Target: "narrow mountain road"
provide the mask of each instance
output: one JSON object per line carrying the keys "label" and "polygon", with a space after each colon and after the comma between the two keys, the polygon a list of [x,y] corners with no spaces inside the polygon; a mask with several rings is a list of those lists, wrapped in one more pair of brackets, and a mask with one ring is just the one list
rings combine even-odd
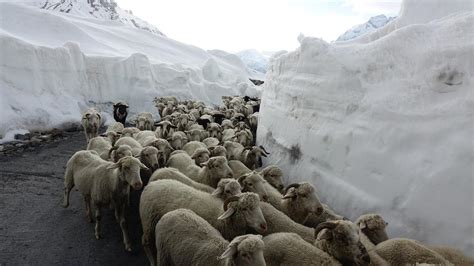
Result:
{"label": "narrow mountain road", "polygon": [[63,176],[67,160],[77,151],[86,148],[84,136],[82,132],[65,133],[66,138],[35,149],[12,155],[0,155],[0,265],[148,265],[147,260],[140,243],[141,231],[136,200],[132,202],[127,221],[134,251],[130,254],[125,251],[122,242],[122,236],[120,228],[114,217],[113,210],[103,209],[103,239],[97,241],[94,236],[94,225],[86,222],[82,197],[79,192],[73,189],[71,196],[71,203],[68,209],[61,207],[63,188]]}

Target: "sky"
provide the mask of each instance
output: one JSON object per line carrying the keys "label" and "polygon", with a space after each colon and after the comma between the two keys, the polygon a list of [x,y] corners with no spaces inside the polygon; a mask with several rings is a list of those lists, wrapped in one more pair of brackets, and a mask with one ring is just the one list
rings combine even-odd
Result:
{"label": "sky", "polygon": [[115,0],[121,8],[132,11],[137,16],[151,23],[160,29],[164,34],[173,39],[205,49],[218,49],[230,52],[236,52],[246,49],[255,49],[263,51],[293,50],[299,46],[297,38],[300,33],[306,36],[319,37],[329,42],[334,40],[345,31],[358,24],[364,23],[372,16],[383,14],[391,16],[396,16],[400,10],[401,0],[165,0]]}

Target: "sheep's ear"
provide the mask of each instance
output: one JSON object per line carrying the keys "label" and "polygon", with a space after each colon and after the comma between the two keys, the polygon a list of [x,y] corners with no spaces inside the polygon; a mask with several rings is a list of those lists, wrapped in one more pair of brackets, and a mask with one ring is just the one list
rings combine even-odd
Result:
{"label": "sheep's ear", "polygon": [[318,234],[317,239],[320,240],[331,240],[333,239],[333,235],[331,230],[327,229],[324,229]]}
{"label": "sheep's ear", "polygon": [[359,222],[358,225],[360,229],[364,229],[368,227],[367,226],[365,222]]}
{"label": "sheep's ear", "polygon": [[225,212],[218,217],[218,220],[222,220],[226,219],[230,217],[235,213],[235,209],[231,207],[229,207]]}
{"label": "sheep's ear", "polygon": [[210,167],[210,166],[209,162],[210,163],[209,159],[208,161],[201,163],[200,164],[201,167],[207,166]]}
{"label": "sheep's ear", "polygon": [[293,199],[297,197],[296,190],[294,188],[290,188],[287,192],[282,198],[283,199]]}
{"label": "sheep's ear", "polygon": [[223,188],[222,187],[218,187],[210,194],[213,196],[217,196],[222,193]]}
{"label": "sheep's ear", "polygon": [[149,168],[142,163],[139,164],[141,165],[139,165],[141,169],[147,169]]}
{"label": "sheep's ear", "polygon": [[112,164],[108,166],[107,165],[107,169],[115,169],[120,167],[120,163],[118,162],[113,164]]}

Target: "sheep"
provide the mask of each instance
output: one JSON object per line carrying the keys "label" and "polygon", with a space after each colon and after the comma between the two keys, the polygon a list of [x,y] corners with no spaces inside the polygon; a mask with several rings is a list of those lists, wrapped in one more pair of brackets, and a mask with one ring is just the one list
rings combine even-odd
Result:
{"label": "sheep", "polygon": [[121,137],[115,144],[115,146],[126,145],[130,146],[131,147],[133,156],[138,156],[141,151],[143,148],[141,144],[138,141],[131,137]]}
{"label": "sheep", "polygon": [[385,229],[388,224],[380,215],[376,214],[364,214],[359,217],[355,222],[355,223],[358,228],[361,241],[363,243],[367,250],[371,250],[378,244],[386,240],[388,240],[388,236]]}
{"label": "sheep", "polygon": [[131,147],[128,145],[122,145],[118,146],[114,146],[109,150],[109,154],[108,157],[111,161],[116,162],[122,158],[126,156],[133,156]]}
{"label": "sheep", "polygon": [[124,128],[122,132],[122,137],[133,137],[141,131],[138,128],[134,127],[126,127],[128,128]]}
{"label": "sheep", "polygon": [[157,265],[266,265],[263,255],[264,244],[260,235],[243,235],[234,238],[230,243],[222,237],[220,233],[205,220],[192,211],[185,209],[179,209],[166,213],[155,226],[155,245],[157,248]]}
{"label": "sheep", "polygon": [[178,130],[183,131],[187,130],[188,129],[188,125],[191,119],[192,121],[193,119],[193,117],[189,114],[183,113],[179,115],[178,120],[177,126]]}
{"label": "sheep", "polygon": [[227,158],[227,151],[223,146],[219,145],[217,146],[209,147],[208,149],[210,152],[210,156],[213,157],[222,156],[226,158]]}
{"label": "sheep", "polygon": [[265,245],[264,252],[265,261],[270,265],[316,265],[341,265],[339,262],[329,255],[311,244],[305,241],[298,235],[294,233],[289,233],[283,232],[281,233],[275,233],[265,236],[263,239]]}
{"label": "sheep", "polygon": [[192,156],[195,152],[198,149],[203,148],[201,149],[206,149],[207,147],[205,144],[199,141],[190,141],[184,145],[182,149],[183,150],[190,156]]}
{"label": "sheep", "polygon": [[270,154],[262,147],[264,146],[254,146],[252,147],[246,147],[242,152],[240,157],[240,161],[244,163],[249,169],[254,169],[258,168],[262,166],[262,161],[261,157],[268,157],[266,156]]}
{"label": "sheep", "polygon": [[[301,182],[288,185],[285,190],[285,194],[280,201],[278,209],[284,212],[289,217],[296,222],[303,224],[311,213],[316,216],[323,214],[324,209],[316,193],[314,186],[306,182]],[[274,188],[270,184],[269,187]]]}
{"label": "sheep", "polygon": [[239,143],[231,141],[224,141],[224,145],[223,145],[227,151],[229,161],[230,160],[240,160],[242,153],[244,149],[244,146],[243,146]]}
{"label": "sheep", "polygon": [[304,225],[309,227],[313,227],[313,228],[317,226],[321,223],[329,221],[343,220],[347,220],[346,218],[342,216],[337,214],[326,204],[322,203],[323,211],[323,213],[319,215],[316,215],[312,213],[310,214],[304,223]]}
{"label": "sheep", "polygon": [[114,132],[119,134],[123,134],[122,133],[124,129],[124,125],[120,122],[114,122],[108,126],[106,132]]}
{"label": "sheep", "polygon": [[136,127],[141,130],[153,130],[154,120],[153,121],[153,116],[151,113],[147,112],[142,112],[140,113],[139,113],[135,121]]}
{"label": "sheep", "polygon": [[172,134],[170,144],[175,150],[181,150],[183,147],[188,141],[188,139],[185,133],[181,131],[177,131]]}
{"label": "sheep", "polygon": [[215,189],[211,187],[193,180],[188,177],[175,168],[170,168],[166,167],[155,171],[152,175],[149,180],[149,182],[152,182],[158,180],[169,179],[176,180],[184,184],[194,188],[198,190],[203,191],[208,193],[212,193],[216,190]]}
{"label": "sheep", "polygon": [[265,202],[260,202],[260,208],[267,222],[267,230],[261,234],[264,236],[274,233],[281,232],[290,232],[295,233],[302,237],[306,241],[312,244],[315,240],[314,235],[314,229],[302,225],[291,220],[287,215],[282,212],[278,210],[270,204]]}
{"label": "sheep", "polygon": [[268,201],[268,197],[266,189],[264,184],[266,183],[262,177],[257,173],[253,171],[242,175],[238,177],[238,181],[242,188],[242,191],[247,192],[251,192],[255,193],[259,195],[261,200],[266,201]]}
{"label": "sheep", "polygon": [[172,155],[169,159],[167,166],[176,168],[189,177],[195,181],[208,185],[215,188],[220,179],[225,178],[233,178],[233,174],[232,171],[227,164],[226,158],[222,157],[216,157],[210,158],[206,163],[201,163],[202,167],[196,166],[193,160],[185,153],[179,153]]}
{"label": "sheep", "polygon": [[213,137],[209,137],[207,138],[202,141],[208,148],[218,146],[220,142],[219,139]]}
{"label": "sheep", "polygon": [[199,110],[195,109],[191,109],[189,112],[189,113],[192,117],[192,120],[196,120],[200,118],[200,114]]}
{"label": "sheep", "polygon": [[171,152],[175,150],[173,148],[166,139],[157,138],[153,136],[147,136],[142,142],[144,147],[148,146],[152,146],[156,148],[160,151],[160,155],[159,160],[160,165],[165,165],[169,158]]}
{"label": "sheep", "polygon": [[442,256],[433,250],[428,248],[417,241],[411,239],[397,238],[389,239],[378,244],[375,247],[370,253],[371,258],[380,258],[388,265],[414,265],[418,263],[425,263],[439,265],[449,265],[450,263]]}
{"label": "sheep", "polygon": [[152,138],[157,138],[155,132],[150,130],[143,130],[136,134],[135,134],[134,138],[140,143],[140,145],[144,146],[146,144],[144,144],[146,140],[151,137]]}
{"label": "sheep", "polygon": [[[239,177],[248,173],[253,172],[249,168],[244,165],[241,161],[237,160],[229,160],[228,163],[233,172],[235,177]],[[281,194],[280,196],[282,196]]]}
{"label": "sheep", "polygon": [[[318,248],[327,253],[344,265],[370,265],[371,259],[360,239],[356,225],[349,221],[341,220],[335,221],[325,222],[318,225],[314,230],[316,238],[315,245]],[[402,264],[394,264],[398,266]]]}
{"label": "sheep", "polygon": [[442,246],[426,246],[430,249],[436,252],[451,263],[455,265],[474,265],[474,258],[466,256],[460,251],[456,249],[450,247]]}
{"label": "sheep", "polygon": [[260,172],[260,173],[265,180],[279,191],[284,194],[284,188],[285,188],[282,181],[283,172],[282,171],[278,166],[274,165],[270,165],[266,167]]}
{"label": "sheep", "polygon": [[230,178],[224,178],[219,181],[216,188],[211,194],[216,197],[221,199],[224,200],[224,201],[233,196],[239,195],[242,192],[241,187],[237,180]]}
{"label": "sheep", "polygon": [[198,129],[191,129],[184,132],[187,134],[189,140],[192,141],[200,141],[208,137],[209,137],[208,132],[204,130]]}
{"label": "sheep", "polygon": [[166,104],[166,106],[162,112],[162,116],[164,116],[171,115],[174,111],[174,102],[172,101],[168,101]]}
{"label": "sheep", "polygon": [[115,121],[120,123],[123,125],[125,125],[127,114],[128,116],[128,112],[127,109],[129,108],[128,104],[122,101],[119,101],[113,105],[113,113],[114,119]]}
{"label": "sheep", "polygon": [[224,238],[228,240],[243,234],[250,228],[255,230],[260,233],[267,229],[267,224],[260,208],[258,195],[251,193],[242,193],[227,199],[224,203],[220,200],[205,192],[200,191],[174,180],[158,180],[148,184],[144,189],[141,197],[139,211],[143,230],[142,241],[145,251],[152,265],[154,265],[156,256],[153,255],[153,250],[155,233],[154,231],[156,223],[167,213],[174,210],[182,208],[189,209],[193,211],[208,222],[221,233]]}
{"label": "sheep", "polygon": [[92,108],[90,108],[83,113],[82,118],[82,125],[84,129],[86,139],[87,143],[91,139],[98,136],[99,126],[100,128],[101,122],[101,116],[98,111]]}
{"label": "sheep", "polygon": [[191,156],[191,158],[196,162],[194,163],[198,166],[201,166],[201,164],[206,162],[208,161],[210,157],[210,153],[208,149],[204,148],[199,148],[194,151],[194,152]]}
{"label": "sheep", "polygon": [[233,129],[234,127],[234,126],[231,120],[226,119],[222,121],[221,126],[223,130],[229,129]]}
{"label": "sheep", "polygon": [[217,139],[220,140],[222,139],[222,129],[220,125],[216,123],[210,123],[210,124],[207,128],[207,129],[209,133],[209,137],[212,137]]}
{"label": "sheep", "polygon": [[173,134],[174,133],[177,126],[168,121],[162,121],[157,124],[157,129],[155,130],[156,136],[156,137],[166,139],[170,138]]}
{"label": "sheep", "polygon": [[163,103],[160,102],[156,103],[155,102],[155,107],[156,107],[158,112],[161,118],[162,116],[163,118],[163,111],[166,107],[167,106]]}
{"label": "sheep", "polygon": [[95,137],[90,139],[87,146],[87,150],[92,150],[96,151],[103,160],[108,160],[109,158],[109,153],[112,148],[112,145],[109,139],[99,136],[100,137]]}
{"label": "sheep", "polygon": [[245,130],[242,130],[235,133],[235,137],[236,141],[244,146],[248,146],[252,144],[253,140],[253,136],[249,131]]}
{"label": "sheep", "polygon": [[248,116],[249,124],[250,127],[253,132],[255,133],[257,129],[258,125],[258,118],[259,114],[258,112],[256,113],[251,114],[253,115]]}
{"label": "sheep", "polygon": [[78,151],[71,157],[67,163],[64,180],[64,194],[63,207],[67,208],[69,205],[69,197],[71,189],[76,186],[83,196],[85,201],[87,218],[92,223],[91,209],[94,205],[96,222],[95,229],[95,238],[101,239],[101,228],[100,224],[101,216],[101,207],[109,205],[113,206],[115,210],[115,216],[120,225],[123,235],[123,242],[127,251],[131,251],[131,245],[124,215],[126,202],[128,201],[128,187],[131,186],[136,190],[141,189],[142,184],[138,170],[147,168],[138,159],[128,156],[122,158],[116,163],[109,162],[102,160],[94,151]]}
{"label": "sheep", "polygon": [[231,141],[233,141],[235,137],[235,133],[236,133],[234,129],[231,128],[223,130],[222,135],[222,142]]}

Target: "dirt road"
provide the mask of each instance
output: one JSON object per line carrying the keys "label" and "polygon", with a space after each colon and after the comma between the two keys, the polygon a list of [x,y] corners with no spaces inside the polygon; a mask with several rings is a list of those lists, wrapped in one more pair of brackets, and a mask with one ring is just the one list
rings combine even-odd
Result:
{"label": "dirt road", "polygon": [[137,209],[133,208],[128,215],[128,223],[130,235],[134,245],[134,251],[130,254],[125,251],[122,243],[120,227],[116,222],[112,210],[103,209],[103,239],[97,241],[94,236],[94,225],[86,222],[83,202],[79,192],[73,190],[71,197],[71,204],[68,209],[61,208],[61,203],[63,188],[63,176],[66,163],[72,154],[86,147],[85,140],[82,132],[65,133],[66,138],[29,151],[7,156],[0,154],[0,265],[147,265],[147,260],[140,243],[141,232]]}

